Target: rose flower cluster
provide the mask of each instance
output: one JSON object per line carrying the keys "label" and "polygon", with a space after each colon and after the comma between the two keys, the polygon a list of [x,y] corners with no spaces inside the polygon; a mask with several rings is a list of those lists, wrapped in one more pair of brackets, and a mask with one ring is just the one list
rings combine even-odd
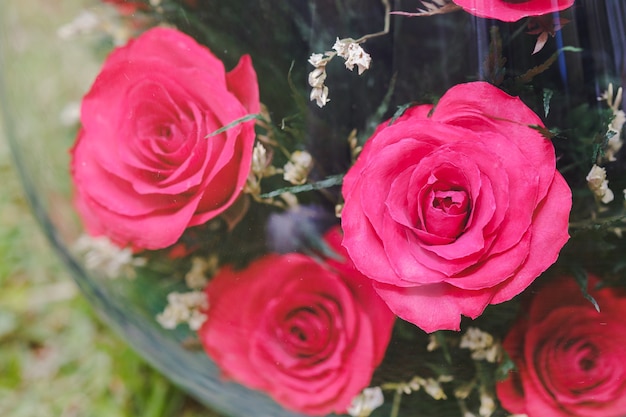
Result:
{"label": "rose flower cluster", "polygon": [[[488,306],[506,303],[537,283],[537,292],[523,300],[520,314],[500,341],[488,336],[491,362],[510,360],[508,377],[491,387],[505,410],[534,417],[620,417],[626,413],[626,329],[622,319],[626,310],[626,294],[620,289],[600,287],[601,279],[592,276],[588,290],[601,307],[598,313],[571,276],[535,283],[556,261],[569,238],[572,190],[557,168],[555,147],[540,116],[520,99],[494,83],[474,81],[453,85],[433,104],[411,104],[377,126],[362,147],[352,146],[352,165],[329,187],[310,183],[308,176],[317,161],[302,146],[289,150],[277,141],[259,91],[263,81],[247,54],[229,71],[214,52],[177,29],[156,26],[112,51],[82,102],[80,125],[70,158],[75,204],[86,231],[136,255],[160,251],[172,257],[191,229],[199,236],[211,235],[210,221],[221,218],[247,238],[246,232],[266,228],[275,212],[303,209],[297,194],[342,185],[323,197],[336,200],[338,215],[325,226],[289,219],[304,243],[284,251],[263,242],[260,250],[235,264],[202,252],[206,259],[186,275],[202,275],[193,295],[194,337],[221,372],[221,377],[263,392],[288,410],[313,415],[350,412],[366,416],[375,405],[354,404],[357,397],[363,399],[391,344],[412,341],[406,329],[430,339],[434,350],[450,333],[439,330],[461,330],[468,319],[478,319]],[[562,11],[572,6],[575,0],[452,0],[448,5],[479,17],[509,22]],[[436,400],[448,398],[441,384],[453,380],[444,374],[391,385],[397,396],[422,389]],[[258,190],[265,176],[281,174],[290,185],[266,194],[251,193],[251,180]],[[149,11],[148,3],[105,0],[130,13]],[[326,79],[326,67],[335,52],[319,55],[316,71]],[[490,415],[488,391],[483,389],[479,401],[485,402],[481,416]],[[273,167],[273,156],[282,153],[288,163]],[[281,204],[270,198],[274,194],[283,196]],[[196,255],[185,249],[182,258]]]}

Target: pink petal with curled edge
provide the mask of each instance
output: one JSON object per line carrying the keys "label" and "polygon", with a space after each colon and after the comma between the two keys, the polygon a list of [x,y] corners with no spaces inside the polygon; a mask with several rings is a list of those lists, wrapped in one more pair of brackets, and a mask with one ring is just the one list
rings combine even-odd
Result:
{"label": "pink petal with curled edge", "polygon": [[556,261],[561,249],[569,239],[568,228],[569,218],[572,202],[571,190],[559,172],[555,172],[553,182],[545,198],[536,209],[531,228],[532,234],[528,256],[521,269],[509,280],[496,288],[493,300],[494,305],[509,300],[524,290],[543,272]]}
{"label": "pink petal with curled edge", "polygon": [[250,114],[255,114],[260,112],[260,103],[257,76],[252,65],[251,59],[249,55],[243,55],[240,59],[236,67],[226,74],[226,81],[228,89],[243,105]]}
{"label": "pink petal with curled edge", "polygon": [[164,62],[172,66],[182,68],[199,68],[217,83],[224,85],[226,81],[223,63],[206,47],[199,44],[191,37],[175,29],[160,27],[156,27],[146,31],[139,37],[131,40],[123,47],[115,49],[107,58],[107,65],[112,65],[120,63],[126,65],[130,61]]}
{"label": "pink petal with curled edge", "polygon": [[507,22],[511,22],[519,20],[525,17],[543,15],[563,10],[570,7],[574,4],[574,0],[528,0],[519,2],[507,0],[453,0],[453,2],[460,6],[468,12],[479,17],[491,18]]}
{"label": "pink petal with curled edge", "polygon": [[[99,205],[99,202],[92,199],[87,195],[77,194],[77,210],[87,209],[80,214],[85,220],[87,230],[95,235],[88,220],[94,217],[98,220],[96,228],[102,233],[121,246],[131,245],[136,248],[152,250],[160,249],[173,245],[186,228],[197,205],[197,197],[185,205],[179,206],[177,210],[154,211],[142,216],[124,216]],[[137,236],[136,230],[142,230],[141,235]]]}
{"label": "pink petal with curled edge", "polygon": [[530,164],[534,167],[539,179],[538,189],[543,192],[536,197],[542,199],[550,185],[556,161],[554,148],[551,142],[529,126],[534,125],[543,126],[541,119],[517,97],[511,96],[494,86],[485,82],[473,82],[454,86],[448,90],[438,103],[432,116],[434,120],[467,128],[476,131],[479,136],[486,130],[492,136],[494,131],[503,135],[507,140],[507,146],[516,146]]}
{"label": "pink petal with curled edge", "polygon": [[390,285],[375,283],[374,288],[394,313],[403,319],[416,325],[428,333],[440,330],[460,330],[461,314],[473,318],[480,315],[491,300],[490,290],[476,291],[458,290],[446,283],[402,288]]}
{"label": "pink petal with curled edge", "polygon": [[353,197],[350,197],[353,203],[344,207],[342,214],[342,228],[345,230],[351,230],[350,234],[344,234],[342,244],[349,254],[350,258],[358,267],[359,271],[371,278],[384,282],[395,283],[399,278],[393,273],[393,269],[387,259],[381,240],[365,215],[361,206],[360,198],[361,200],[360,190],[356,190]]}

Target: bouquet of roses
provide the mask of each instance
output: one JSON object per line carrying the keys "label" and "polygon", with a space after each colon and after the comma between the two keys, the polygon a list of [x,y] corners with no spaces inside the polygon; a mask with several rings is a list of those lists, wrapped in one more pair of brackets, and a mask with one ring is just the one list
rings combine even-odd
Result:
{"label": "bouquet of roses", "polygon": [[116,27],[117,42],[81,103],[80,124],[71,156],[74,202],[87,233],[75,244],[87,267],[111,277],[147,274],[155,282],[175,282],[155,318],[167,330],[188,326],[190,341],[185,349],[201,349],[214,361],[224,378],[265,393],[286,409],[310,415],[349,414],[353,416],[555,416],[616,417],[626,415],[626,293],[625,189],[623,83],[626,79],[625,8],[619,1],[549,0],[302,1],[234,0],[225,5],[211,0],[107,1],[117,12],[104,27]]}

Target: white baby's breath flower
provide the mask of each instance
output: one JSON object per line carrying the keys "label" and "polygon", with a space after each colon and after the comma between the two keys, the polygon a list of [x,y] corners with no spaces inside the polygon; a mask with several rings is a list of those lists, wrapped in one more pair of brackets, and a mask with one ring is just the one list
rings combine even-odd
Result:
{"label": "white baby's breath flower", "polygon": [[321,67],[326,65],[327,59],[325,55],[320,53],[313,53],[310,57],[308,61],[310,64],[317,68]]}
{"label": "white baby's breath flower", "polygon": [[358,69],[358,74],[361,75],[365,70],[369,69],[371,62],[371,56],[364,51],[362,47],[351,39],[341,39],[337,38],[333,48],[337,53],[337,55],[345,59],[345,67],[352,71],[356,65]]}
{"label": "white baby's breath flower", "polygon": [[471,357],[476,360],[485,360],[490,363],[495,363],[499,361],[502,356],[502,348],[499,343],[495,343],[491,346],[483,349],[479,349],[472,352]]}
{"label": "white baby's breath flower", "polygon": [[308,82],[312,89],[310,96],[310,100],[315,102],[320,108],[326,105],[329,101],[328,96],[329,92],[328,87],[324,85],[327,76],[326,71],[326,66],[334,56],[336,54],[332,53],[321,54],[317,53],[312,54],[308,61],[308,62],[316,68],[308,74]]}
{"label": "white baby's breath flower", "polygon": [[284,167],[284,179],[289,182],[296,185],[300,185],[305,183],[308,175],[313,165],[313,160],[311,155],[305,151],[296,151],[291,154],[289,162]]}
{"label": "white baby's breath flower", "polygon": [[381,406],[385,402],[381,387],[370,387],[364,389],[358,396],[354,398],[350,406],[347,411],[350,416],[357,417],[366,417],[370,415],[372,411]]}
{"label": "white baby's breath flower", "polygon": [[485,360],[491,363],[495,363],[500,359],[502,352],[501,345],[495,341],[492,335],[477,328],[473,327],[469,327],[462,337],[459,347],[472,350],[471,357],[476,360]]}
{"label": "white baby's breath flower", "polygon": [[369,68],[371,63],[371,59],[370,55],[366,53],[360,45],[352,39],[337,39],[332,51],[327,51],[324,53],[314,53],[309,57],[308,62],[316,68],[308,74],[308,82],[312,89],[310,95],[310,100],[315,102],[320,108],[325,106],[329,101],[329,90],[325,83],[327,77],[326,68],[327,64],[336,56],[342,57],[345,61],[345,67],[352,71],[356,65],[359,75]]}
{"label": "white baby's breath flower", "polygon": [[252,172],[261,176],[267,165],[267,151],[265,147],[260,143],[256,143],[253,152],[251,168]]}
{"label": "white baby's breath flower", "polygon": [[475,385],[472,381],[471,383],[467,383],[455,388],[454,392],[454,396],[458,399],[463,400],[467,398],[473,390]]}
{"label": "white baby's breath flower", "polygon": [[489,394],[485,391],[481,389],[480,402],[479,415],[482,417],[489,417],[495,412],[496,406],[493,396]]}
{"label": "white baby's breath flower", "polygon": [[484,349],[490,347],[493,343],[494,340],[492,335],[479,329],[475,327],[469,327],[462,337],[461,339],[460,346],[462,348],[466,348],[472,350]]}
{"label": "white baby's breath flower", "polygon": [[276,174],[276,168],[271,165],[272,157],[271,159],[271,154],[269,154],[266,147],[261,143],[257,142],[253,150],[253,154],[252,161],[251,170],[254,174],[256,176],[260,178],[270,176]]}
{"label": "white baby's breath flower", "polygon": [[427,351],[430,352],[431,352],[439,348],[440,347],[439,343],[435,334],[430,334],[429,337],[429,342],[427,346]]}
{"label": "white baby's breath flower", "polygon": [[134,269],[137,267],[144,266],[147,262],[145,258],[138,257],[134,257],[130,248],[120,248],[114,244],[107,238],[103,236],[98,237],[94,237],[84,234],[79,237],[73,246],[73,251],[83,257],[85,268],[92,271],[100,272],[106,277],[112,279],[120,277],[134,278],[136,274]]}
{"label": "white baby's breath flower", "polygon": [[438,379],[430,378],[423,378],[419,376],[415,376],[408,382],[400,383],[397,388],[401,393],[408,394],[418,391],[423,388],[426,393],[436,400],[447,399],[446,395],[440,384],[441,383],[449,382],[453,380],[453,377],[448,375],[441,375]]}
{"label": "white baby's breath flower", "polygon": [[314,88],[323,88],[327,76],[326,72],[324,68],[317,68],[309,73],[308,80],[309,85]]}
{"label": "white baby's breath flower", "polygon": [[430,395],[433,399],[438,400],[443,400],[448,399],[439,382],[432,378],[428,378],[422,385],[426,393]]}
{"label": "white baby's breath flower", "polygon": [[614,200],[614,195],[612,191],[608,187],[608,181],[606,178],[606,171],[605,169],[594,164],[587,176],[586,179],[589,189],[593,192],[597,199],[606,204]]}
{"label": "white baby's breath flower", "polygon": [[203,289],[206,285],[208,281],[207,274],[213,272],[217,267],[218,260],[216,256],[213,256],[207,259],[200,257],[192,257],[192,266],[185,276],[185,284],[191,289]]}
{"label": "white baby's breath flower", "polygon": [[168,294],[167,299],[168,304],[162,313],[158,314],[156,319],[163,328],[170,329],[174,329],[178,324],[187,323],[191,330],[198,330],[202,325],[206,319],[206,314],[202,313],[208,309],[208,301],[206,295],[201,291],[192,291],[184,293],[172,292]]}
{"label": "white baby's breath flower", "polygon": [[315,101],[319,108],[323,107],[330,101],[328,97],[329,93],[328,87],[324,86],[320,88],[312,88],[310,96],[310,101]]}

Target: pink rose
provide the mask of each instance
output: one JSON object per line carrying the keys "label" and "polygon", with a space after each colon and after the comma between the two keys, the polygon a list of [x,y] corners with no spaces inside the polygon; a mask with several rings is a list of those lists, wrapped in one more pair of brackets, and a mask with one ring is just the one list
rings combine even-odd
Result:
{"label": "pink rose", "polygon": [[[517,414],[526,414],[530,417],[618,417],[626,415],[626,301],[626,292],[622,289],[607,288],[589,291],[598,303],[601,311],[597,312],[589,301],[584,299],[577,284],[570,277],[564,277],[546,285],[533,297],[524,315],[513,325],[502,345],[516,365],[517,370],[510,373],[509,378],[497,385],[497,395],[505,409]],[[592,276],[589,287],[593,289],[598,280]]]}
{"label": "pink rose", "polygon": [[543,15],[563,10],[570,7],[574,4],[574,0],[453,0],[453,2],[460,6],[466,11],[479,17],[496,19],[502,21],[511,22],[519,20],[525,17]]}
{"label": "pink rose", "polygon": [[257,80],[249,56],[244,56],[231,72],[226,73],[221,61],[187,35],[172,29],[154,28],[110,54],[88,94],[84,97],[81,110],[82,128],[72,151],[71,171],[76,190],[76,205],[88,232],[93,235],[105,235],[121,246],[130,245],[137,249],[160,249],[174,244],[188,227],[200,225],[221,214],[234,203],[241,193],[250,168],[253,143],[255,139],[254,122],[240,124],[218,135],[206,138],[214,131],[248,114],[258,112],[260,108]]}
{"label": "pink rose", "polygon": [[[207,352],[222,370],[225,376],[251,388],[264,391],[285,407],[295,411],[315,415],[325,415],[332,412],[344,412],[358,393],[369,384],[374,370],[383,357],[390,338],[394,316],[373,290],[370,283],[348,262],[329,260],[325,264],[301,254],[292,253],[285,255],[271,254],[253,262],[244,270],[236,271],[229,267],[222,269],[212,280],[206,290],[209,302],[208,319],[199,331],[199,336]],[[327,235],[328,243],[342,255],[339,232],[336,228]]]}
{"label": "pink rose", "polygon": [[459,329],[461,314],[474,318],[480,315],[487,305],[507,301],[522,291],[557,259],[560,250],[568,239],[568,218],[571,206],[571,192],[561,175],[556,170],[553,144],[529,125],[542,125],[541,120],[521,101],[484,82],[473,82],[452,87],[435,106],[422,105],[411,108],[398,120],[381,124],[366,144],[357,161],[345,176],[343,190],[345,205],[342,213],[343,243],[357,268],[374,281],[375,289],[397,315],[429,332],[442,329]]}

